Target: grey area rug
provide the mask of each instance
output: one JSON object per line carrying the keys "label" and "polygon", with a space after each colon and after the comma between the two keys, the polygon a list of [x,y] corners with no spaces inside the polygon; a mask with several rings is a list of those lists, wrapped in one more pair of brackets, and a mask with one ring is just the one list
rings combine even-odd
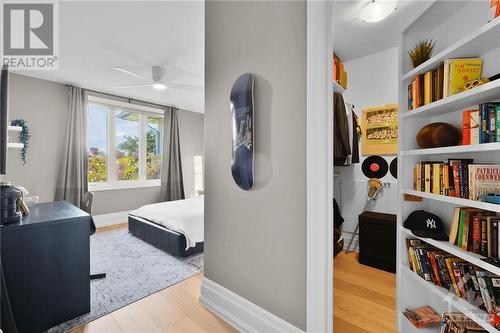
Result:
{"label": "grey area rug", "polygon": [[90,237],[91,274],[105,272],[107,275],[105,279],[91,280],[91,312],[50,329],[49,333],[64,332],[94,320],[111,312],[188,278],[200,272],[203,268],[203,254],[199,254],[186,258],[178,258],[154,247],[131,235],[126,229],[96,233]]}

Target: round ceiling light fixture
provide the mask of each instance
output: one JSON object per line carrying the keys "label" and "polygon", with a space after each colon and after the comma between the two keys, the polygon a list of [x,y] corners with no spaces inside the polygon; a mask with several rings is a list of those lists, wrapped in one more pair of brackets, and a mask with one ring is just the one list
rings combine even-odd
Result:
{"label": "round ceiling light fixture", "polygon": [[166,89],[166,85],[162,83],[157,82],[153,84],[153,88],[160,90],[162,90]]}
{"label": "round ceiling light fixture", "polygon": [[388,16],[396,10],[396,6],[397,0],[372,0],[363,8],[360,14],[361,20],[365,22],[377,22],[382,20]]}

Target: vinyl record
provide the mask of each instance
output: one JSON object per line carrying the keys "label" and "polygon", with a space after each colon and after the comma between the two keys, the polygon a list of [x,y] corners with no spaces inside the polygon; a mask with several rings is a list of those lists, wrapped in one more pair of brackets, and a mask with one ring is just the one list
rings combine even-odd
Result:
{"label": "vinyl record", "polygon": [[382,178],[387,174],[388,170],[388,165],[385,159],[377,155],[373,155],[365,159],[362,164],[362,170],[363,174],[369,178]]}
{"label": "vinyl record", "polygon": [[397,179],[397,157],[391,161],[389,169],[392,176]]}

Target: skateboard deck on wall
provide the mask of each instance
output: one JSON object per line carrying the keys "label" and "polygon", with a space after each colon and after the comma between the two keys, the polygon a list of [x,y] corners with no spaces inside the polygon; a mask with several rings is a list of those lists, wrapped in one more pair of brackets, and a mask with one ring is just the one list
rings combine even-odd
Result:
{"label": "skateboard deck on wall", "polygon": [[235,82],[231,90],[230,97],[230,103],[232,122],[232,159],[231,170],[234,181],[242,190],[250,190],[254,184],[254,126],[254,107],[253,94],[254,78],[252,74],[246,73],[239,77]]}

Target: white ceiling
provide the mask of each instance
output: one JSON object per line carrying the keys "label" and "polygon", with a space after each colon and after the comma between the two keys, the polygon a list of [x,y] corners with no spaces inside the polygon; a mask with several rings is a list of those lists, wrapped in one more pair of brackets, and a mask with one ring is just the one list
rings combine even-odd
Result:
{"label": "white ceiling", "polygon": [[141,79],[115,71],[111,67],[121,67],[151,78],[151,67],[158,65],[167,68],[177,66],[188,73],[174,82],[203,86],[204,62],[204,1],[144,1],[130,2],[126,1],[112,2],[80,1],[82,2],[60,2],[59,11],[59,32],[60,62],[58,71],[24,71],[19,74],[81,86],[86,88],[166,105],[173,105],[183,109],[199,112],[204,112],[203,88],[197,92],[166,89],[157,91],[151,87],[141,87],[121,89],[115,87],[119,85],[145,83]]}
{"label": "white ceiling", "polygon": [[397,3],[397,10],[382,21],[372,23],[362,22],[359,16],[362,8],[372,0],[335,0],[334,5],[334,45],[335,51],[344,62],[378,52],[399,45],[399,40],[401,31],[430,5],[431,0],[399,0]]}

